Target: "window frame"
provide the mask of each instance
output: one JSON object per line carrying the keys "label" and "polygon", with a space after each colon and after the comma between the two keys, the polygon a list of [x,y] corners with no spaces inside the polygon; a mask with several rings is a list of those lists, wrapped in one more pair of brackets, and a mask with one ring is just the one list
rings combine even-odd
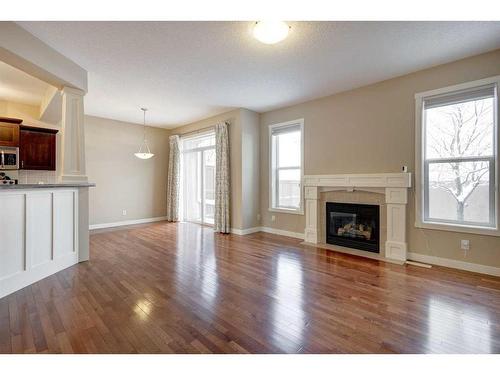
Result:
{"label": "window frame", "polygon": [[[269,207],[269,211],[293,214],[304,215],[304,188],[303,184],[304,178],[304,118],[269,125],[268,128],[269,156]],[[299,127],[301,136],[300,149],[301,156],[300,158],[301,162],[300,169],[300,201],[299,208],[294,208],[280,207],[275,204],[278,200],[278,189],[279,187],[277,183],[278,175],[279,170],[296,169],[298,167],[285,167],[277,168],[276,152],[273,146],[273,131],[277,129],[290,127],[295,125]]]}
{"label": "window frame", "polygon": [[[500,82],[500,76],[495,76],[487,78],[419,93],[415,94],[415,216],[415,227],[419,228],[440,230],[465,233],[500,236],[499,219],[500,208],[499,195],[499,154],[500,134],[498,120],[498,116],[500,112],[500,100],[499,96]],[[493,146],[494,156],[476,157],[450,158],[445,160],[465,161],[477,159],[482,159],[487,160],[490,164],[490,185],[490,203],[493,199],[495,204],[489,203],[494,212],[489,211],[493,216],[494,225],[493,227],[470,223],[457,223],[433,219],[433,220],[426,219],[428,202],[426,200],[428,193],[428,187],[425,183],[426,179],[424,174],[428,172],[429,164],[433,162],[432,158],[425,160],[425,148],[426,142],[424,130],[425,130],[424,117],[424,100],[432,96],[450,94],[457,91],[473,89],[480,86],[488,85],[492,84],[496,85],[496,104],[493,109],[494,113],[494,142]],[[445,159],[440,160],[442,163]]]}

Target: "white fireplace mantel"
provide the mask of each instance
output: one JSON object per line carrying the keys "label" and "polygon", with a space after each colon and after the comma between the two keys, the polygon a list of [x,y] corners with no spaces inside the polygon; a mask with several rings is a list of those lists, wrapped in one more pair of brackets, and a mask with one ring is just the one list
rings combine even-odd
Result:
{"label": "white fireplace mantel", "polygon": [[383,173],[381,174],[350,174],[328,175],[308,175],[304,176],[306,226],[304,235],[306,243],[317,244],[323,242],[319,237],[320,231],[318,227],[319,197],[319,192],[338,190],[345,190],[350,191],[361,190],[385,194],[385,200],[387,207],[387,240],[385,244],[385,257],[392,260],[406,261],[407,257],[406,226],[406,210],[408,190],[411,186],[411,173]]}

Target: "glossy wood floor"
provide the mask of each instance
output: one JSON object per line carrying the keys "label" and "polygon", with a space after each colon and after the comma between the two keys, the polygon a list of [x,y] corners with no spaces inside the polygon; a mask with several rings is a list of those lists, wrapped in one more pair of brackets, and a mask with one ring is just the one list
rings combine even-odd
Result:
{"label": "glossy wood floor", "polygon": [[211,229],[191,224],[158,223],[137,227],[96,233],[91,236],[91,261],[74,266],[0,300],[0,353],[33,353],[37,352],[74,353],[466,353],[500,353],[500,279],[437,267],[430,269],[397,265],[301,246],[299,240],[261,233],[246,236],[214,235]]}

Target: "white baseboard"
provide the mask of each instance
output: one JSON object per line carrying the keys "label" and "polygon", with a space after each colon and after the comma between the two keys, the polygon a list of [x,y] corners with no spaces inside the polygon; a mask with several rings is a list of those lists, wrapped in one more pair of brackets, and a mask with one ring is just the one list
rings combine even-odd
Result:
{"label": "white baseboard", "polygon": [[304,238],[304,233],[295,232],[283,230],[278,229],[269,227],[260,227],[260,231],[267,233],[275,234],[290,237],[301,239],[303,240]]}
{"label": "white baseboard", "polygon": [[261,231],[260,229],[262,228],[258,227],[252,227],[254,228],[243,229],[231,228],[231,233],[239,235],[245,235],[255,233]]}
{"label": "white baseboard", "polygon": [[495,276],[500,276],[500,268],[496,267],[467,262],[445,258],[409,252],[408,255],[408,259],[419,262],[432,264],[440,266],[452,268],[490,275]]}
{"label": "white baseboard", "polygon": [[242,229],[244,230],[238,229],[234,229],[236,228],[231,229],[231,233],[238,235],[245,235],[258,232],[262,232],[280,235],[290,237],[301,239],[304,239],[304,234],[302,233],[294,232],[267,227],[252,227],[254,228]]}
{"label": "white baseboard", "polygon": [[108,223],[96,224],[89,225],[89,230],[115,227],[131,225],[138,224],[150,223],[153,222],[164,221],[167,219],[165,215],[161,217],[146,218],[142,219],[128,220],[117,222]]}

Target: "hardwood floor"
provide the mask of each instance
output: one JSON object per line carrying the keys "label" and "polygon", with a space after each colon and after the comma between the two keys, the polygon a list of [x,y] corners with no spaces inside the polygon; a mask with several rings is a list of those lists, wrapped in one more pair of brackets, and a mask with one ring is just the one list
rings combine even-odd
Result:
{"label": "hardwood floor", "polygon": [[299,245],[300,240],[261,233],[246,236],[214,235],[211,229],[192,224],[169,224],[164,222],[124,229],[94,233],[91,237],[91,261],[71,267],[0,300],[0,353],[7,353],[348,353],[500,353],[500,278],[492,277],[437,267],[431,269],[396,265]]}

